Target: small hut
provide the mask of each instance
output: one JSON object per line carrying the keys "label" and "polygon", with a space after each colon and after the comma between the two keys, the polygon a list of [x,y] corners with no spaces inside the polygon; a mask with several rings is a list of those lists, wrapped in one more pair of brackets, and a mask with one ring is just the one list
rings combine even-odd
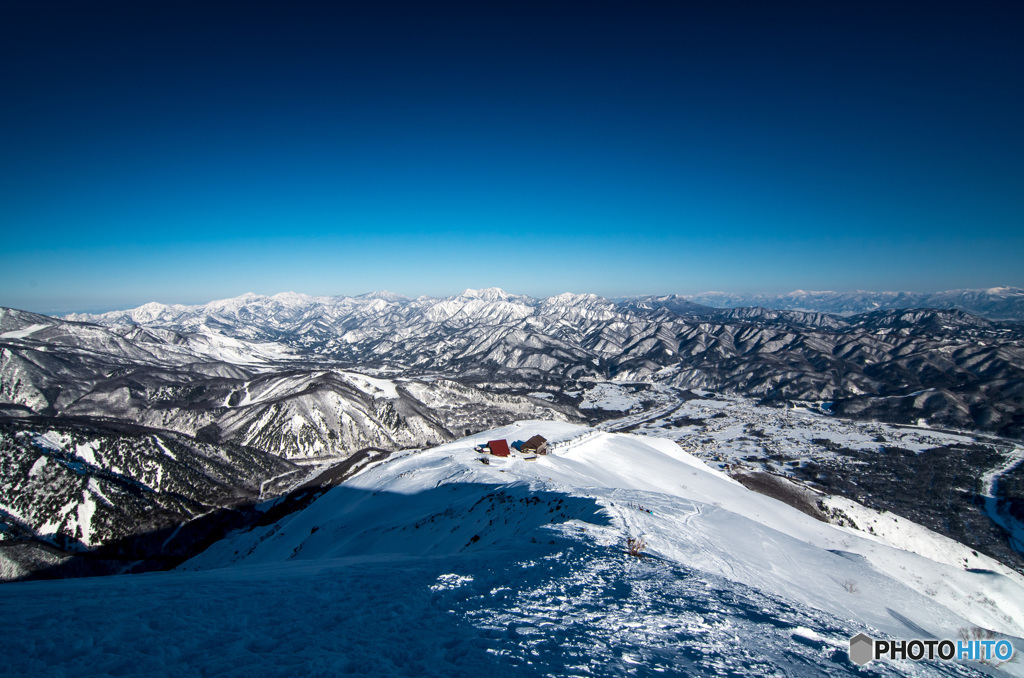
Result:
{"label": "small hut", "polygon": [[521,445],[521,452],[525,454],[534,453],[534,454],[543,455],[548,453],[548,444],[546,439],[539,435],[535,435]]}
{"label": "small hut", "polygon": [[502,457],[508,457],[510,453],[508,444],[506,440],[502,439],[496,440],[489,441],[487,445],[492,455]]}

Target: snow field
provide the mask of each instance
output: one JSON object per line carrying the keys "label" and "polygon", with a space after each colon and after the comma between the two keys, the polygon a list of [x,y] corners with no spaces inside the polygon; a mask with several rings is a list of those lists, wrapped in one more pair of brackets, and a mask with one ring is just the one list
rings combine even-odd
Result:
{"label": "snow field", "polygon": [[0,672],[1,676],[207,676],[248,678],[252,676],[382,676],[386,675],[455,676],[511,675],[494,656],[475,646],[471,627],[432,601],[439,563],[379,562],[350,563],[344,566],[308,562],[300,566],[246,568],[31,583],[2,587],[0,601],[8,646]]}
{"label": "snow field", "polygon": [[[915,553],[867,538],[853,530],[825,524],[774,500],[752,492],[665,440],[590,432],[585,428],[553,422],[523,422],[380,465],[346,482],[348,489],[387,494],[387,508],[374,508],[366,516],[357,509],[371,500],[327,496],[319,501],[321,512],[301,514],[271,537],[253,535],[247,562],[274,562],[291,557],[332,557],[347,553],[435,553],[504,543],[532,532],[538,525],[521,511],[503,515],[500,526],[471,519],[471,507],[492,487],[528,488],[535,497],[558,492],[568,497],[560,522],[579,520],[595,513],[577,502],[587,498],[615,528],[595,526],[593,517],[587,518],[591,535],[609,546],[630,536],[644,538],[650,551],[658,556],[793,601],[896,634],[906,625],[899,619],[912,619],[938,637],[954,637],[959,629],[973,624],[1015,636],[1024,636],[1018,613],[1024,600],[1024,583],[1018,575],[987,560],[974,562],[996,568],[990,574],[965,571],[953,557],[965,548],[922,529],[903,540]],[[535,461],[491,458],[489,466],[478,463],[472,445],[497,437],[522,438],[529,432],[547,436],[557,452]],[[439,527],[421,532],[414,519],[425,512]],[[213,549],[192,564],[203,568],[221,557]],[[847,590],[846,582],[856,582],[857,596]],[[650,513],[623,507],[644,506]],[[581,444],[562,444],[583,438]]]}
{"label": "snow field", "polygon": [[[0,587],[0,619],[6,619],[11,675],[361,675],[655,676],[660,675],[860,675],[844,654],[851,635],[955,638],[959,629],[979,625],[1019,638],[1024,587],[1013,577],[993,571],[970,571],[824,523],[747,489],[665,439],[597,432],[565,423],[530,421],[504,427],[432,449],[389,458],[330,490],[306,509],[271,525],[224,539],[174,572],[102,579],[17,584]],[[493,438],[525,439],[539,432],[557,451],[536,461],[490,457],[486,466],[472,447]],[[895,662],[869,666],[878,675],[976,675],[968,665]],[[644,539],[643,558],[626,554],[627,538]],[[1019,664],[1004,667],[1021,676]]]}

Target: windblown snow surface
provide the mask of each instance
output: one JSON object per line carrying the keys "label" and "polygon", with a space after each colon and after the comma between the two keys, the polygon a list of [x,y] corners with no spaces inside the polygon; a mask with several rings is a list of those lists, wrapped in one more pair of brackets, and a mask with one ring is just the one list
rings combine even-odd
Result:
{"label": "windblown snow surface", "polygon": [[[989,559],[968,570],[918,554],[963,547],[922,530],[901,550],[852,529],[829,525],[747,489],[667,440],[601,432],[563,423],[532,420],[375,464],[279,523],[232,535],[175,571],[132,576],[10,584],[0,587],[5,653],[0,675],[328,676],[333,675],[483,676],[824,675],[1023,675],[1016,660],[996,669],[973,662],[874,662],[862,669],[848,661],[848,638],[862,631],[876,638],[952,638],[963,629],[986,628],[1024,648],[1024,578]],[[552,454],[535,460],[481,456],[472,447],[491,438],[525,439],[538,432],[552,441]],[[626,553],[629,538],[644,540],[641,558]]]}

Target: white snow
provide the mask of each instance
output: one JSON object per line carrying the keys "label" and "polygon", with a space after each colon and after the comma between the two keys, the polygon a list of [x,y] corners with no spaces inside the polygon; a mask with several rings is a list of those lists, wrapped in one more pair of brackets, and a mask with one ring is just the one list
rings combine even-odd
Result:
{"label": "white snow", "polygon": [[39,447],[53,451],[63,451],[65,447],[69,444],[70,438],[65,434],[60,433],[56,431],[49,431],[42,434],[33,435],[33,442]]}
{"label": "white snow", "polygon": [[[96,507],[94,499],[91,495],[90,488],[82,491],[82,500],[77,509],[78,527],[79,527],[81,540],[85,545],[92,545],[92,521]],[[95,481],[94,479],[90,479],[90,487]]]}
{"label": "white snow", "polygon": [[48,458],[44,455],[39,457],[33,464],[28,473],[29,477],[37,477],[45,468],[48,462]]}
{"label": "white snow", "polygon": [[87,441],[76,446],[76,455],[88,464],[95,465],[97,463],[95,454],[97,450],[98,441]]}
{"label": "white snow", "polygon": [[[531,421],[506,426],[432,449],[395,455],[330,490],[306,509],[275,523],[230,536],[172,573],[0,586],[0,616],[8,621],[6,668],[15,674],[279,675],[318,674],[464,676],[635,675],[859,675],[844,655],[849,638],[862,630],[877,638],[952,637],[975,624],[1008,635],[1024,647],[1024,584],[1015,573],[957,563],[957,544],[948,550],[917,526],[887,525],[874,537],[819,521],[742,486],[666,439],[600,432],[566,423]],[[554,452],[535,461],[481,456],[473,447],[492,438],[525,439],[534,434],[546,436]],[[949,671],[935,663],[874,663],[869,668],[884,675],[941,675]],[[626,539],[643,539],[642,559],[626,554]],[[1024,673],[1018,664],[1003,667],[1015,676]]]}
{"label": "white snow", "polygon": [[[899,549],[844,528],[823,524],[785,505],[752,492],[665,440],[609,434],[591,435],[576,445],[557,444],[580,437],[587,429],[553,422],[529,422],[491,431],[451,444],[376,466],[346,483],[346,489],[418,497],[444,485],[458,487],[524,484],[535,492],[557,492],[596,499],[613,518],[614,528],[602,538],[613,543],[629,534],[644,537],[654,552],[669,559],[748,586],[842,616],[853,615],[874,627],[895,630],[884,608],[902,604],[901,615],[937,633],[954,634],[962,626],[973,624],[1024,637],[1024,584],[1020,576],[1005,568],[999,573],[976,574],[920,548],[921,554]],[[302,514],[270,538],[263,534],[219,544],[190,565],[204,567],[234,560],[222,552],[228,549],[247,553],[246,564],[286,561],[297,548],[318,558],[340,556],[354,552],[429,552],[437,547],[437,535],[425,531],[397,539],[379,539],[378,531],[399,529],[401,511],[381,508],[384,518],[353,520],[348,494],[332,493],[318,503],[321,510]],[[520,439],[537,432],[554,442],[557,453],[532,462],[492,458],[489,465],[480,464],[472,446],[489,438]],[[885,599],[864,595],[852,600],[835,581],[853,578],[886,593]],[[620,508],[625,504],[642,505],[653,513]],[[941,605],[925,591],[942,589]],[[976,603],[978,597],[994,601],[990,606]],[[440,513],[450,508],[447,502],[436,507]]]}
{"label": "white snow", "polygon": [[294,351],[281,344],[270,342],[257,343],[244,341],[211,331],[186,335],[188,350],[197,356],[238,365],[258,365],[270,361],[284,361],[297,359]]}
{"label": "white snow", "polygon": [[624,386],[610,382],[602,382],[594,385],[591,389],[587,390],[584,398],[578,407],[582,409],[598,409],[622,411],[631,409],[636,403],[636,399]]}
{"label": "white snow", "polygon": [[23,339],[40,330],[52,326],[48,324],[33,324],[33,325],[17,330],[10,331],[0,334],[0,339]]}
{"label": "white snow", "polygon": [[167,456],[176,461],[177,461],[177,456],[168,448],[160,437],[156,435],[152,437],[155,442]]}
{"label": "white snow", "polygon": [[395,382],[391,380],[377,378],[351,372],[343,373],[345,377],[356,384],[360,389],[374,397],[382,397],[388,399],[398,399],[399,396]]}

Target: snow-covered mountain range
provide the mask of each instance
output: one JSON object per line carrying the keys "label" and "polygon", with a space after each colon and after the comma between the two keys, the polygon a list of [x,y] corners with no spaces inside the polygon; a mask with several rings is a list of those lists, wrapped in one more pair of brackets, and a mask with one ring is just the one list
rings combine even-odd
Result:
{"label": "snow-covered mountain range", "polygon": [[393,448],[444,442],[469,429],[478,430],[510,416],[572,416],[549,403],[512,395],[489,393],[447,380],[380,379],[309,360],[295,350],[276,343],[256,343],[211,332],[192,332],[127,325],[106,326],[69,322],[12,310],[0,310],[0,413],[116,420],[196,436],[209,442],[230,442],[253,447],[287,458],[332,456],[370,446]]}
{"label": "snow-covered mountain range", "polygon": [[776,295],[711,292],[683,296],[693,303],[722,308],[750,307],[754,306],[782,310],[810,311],[844,315],[850,315],[879,310],[926,308],[958,310],[995,320],[1024,321],[1024,289],[1016,287],[997,287],[985,289],[962,289],[933,293],[856,291],[852,292],[810,291],[798,290],[785,294]]}
{"label": "snow-covered mountain range", "polygon": [[225,337],[248,342],[271,342],[308,357],[329,360],[352,369],[370,369],[405,375],[443,375],[482,387],[569,390],[581,379],[640,380],[754,396],[780,403],[793,400],[828,401],[839,414],[908,422],[926,419],[935,424],[1019,435],[1024,432],[1024,325],[996,322],[955,310],[879,310],[846,317],[817,312],[768,310],[763,308],[712,309],[676,297],[648,297],[615,302],[592,295],[564,294],[540,300],[493,289],[467,291],[454,297],[409,299],[384,292],[356,297],[310,297],[291,293],[272,296],[248,295],[193,307],[150,304],[134,310],[68,318],[124,328],[134,326]]}
{"label": "snow-covered mountain range", "polygon": [[[436,444],[524,416],[581,420],[573,408],[520,395],[485,391],[445,379],[384,379],[310,362],[280,344],[247,342],[216,333],[197,333],[122,325],[111,327],[71,322],[3,308],[0,312],[0,570],[5,578],[20,575],[61,560],[66,555],[171,526],[218,509],[253,501],[296,468],[289,460],[314,463],[313,470],[367,448],[390,450]],[[194,539],[180,547],[186,553]]]}

